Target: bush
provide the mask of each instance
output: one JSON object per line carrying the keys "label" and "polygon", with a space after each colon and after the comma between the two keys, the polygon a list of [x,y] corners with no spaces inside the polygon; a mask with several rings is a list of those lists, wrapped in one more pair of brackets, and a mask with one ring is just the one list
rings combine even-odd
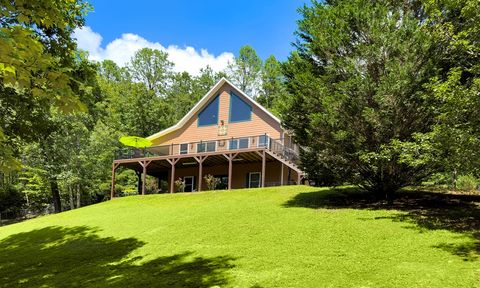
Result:
{"label": "bush", "polygon": [[206,182],[207,190],[215,190],[217,186],[220,182],[220,180],[219,179],[214,177],[213,175],[207,174],[208,175],[204,176],[205,182]]}
{"label": "bush", "polygon": [[0,213],[9,213],[9,217],[15,217],[20,214],[22,208],[25,203],[25,200],[23,196],[14,185],[7,184],[7,185],[0,187]]}
{"label": "bush", "polygon": [[176,190],[176,192],[183,192],[185,187],[185,183],[182,178],[178,178],[174,183]]}
{"label": "bush", "polygon": [[477,189],[477,186],[479,182],[477,178],[470,174],[466,175],[463,175],[458,177],[457,183],[457,187],[459,190],[468,191],[472,191]]}

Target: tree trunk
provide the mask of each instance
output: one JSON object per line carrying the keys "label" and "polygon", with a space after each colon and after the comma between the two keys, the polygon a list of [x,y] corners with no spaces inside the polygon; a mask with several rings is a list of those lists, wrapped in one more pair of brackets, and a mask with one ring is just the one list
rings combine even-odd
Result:
{"label": "tree trunk", "polygon": [[57,180],[55,179],[51,179],[50,182],[52,197],[53,202],[54,206],[55,213],[57,213],[61,212],[61,202],[59,190]]}
{"label": "tree trunk", "polygon": [[366,189],[373,193],[374,193],[377,200],[386,200],[390,205],[394,203],[393,202],[395,198],[395,195],[396,191],[401,187],[398,187],[392,183],[391,183],[387,181],[389,180],[385,179],[383,181],[375,184],[375,185]]}
{"label": "tree trunk", "polygon": [[457,189],[457,169],[454,169],[453,174],[453,183],[452,187],[453,185],[453,190],[456,191]]}
{"label": "tree trunk", "polygon": [[80,183],[77,183],[76,187],[77,203],[77,208],[80,208],[81,206],[81,188]]}
{"label": "tree trunk", "polygon": [[70,184],[68,187],[69,193],[69,198],[70,210],[74,210],[75,209],[74,204],[74,199],[73,188]]}

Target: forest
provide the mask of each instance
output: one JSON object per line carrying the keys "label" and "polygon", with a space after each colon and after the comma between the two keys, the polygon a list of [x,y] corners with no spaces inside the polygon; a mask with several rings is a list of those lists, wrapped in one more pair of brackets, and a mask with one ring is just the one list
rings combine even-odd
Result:
{"label": "forest", "polygon": [[[240,49],[238,57],[231,63],[226,71],[214,72],[208,65],[197,75],[175,72],[166,52],[147,48],[137,51],[124,68],[112,61],[90,62],[85,52],[77,49],[71,35],[72,29],[83,24],[83,17],[90,8],[85,2],[77,1],[81,6],[75,6],[73,16],[64,15],[62,9],[47,12],[48,6],[42,7],[10,6],[2,20],[2,33],[16,42],[2,41],[0,60],[3,84],[0,88],[1,110],[1,138],[0,211],[4,217],[14,217],[18,215],[57,212],[76,208],[106,200],[110,190],[111,164],[116,151],[123,146],[119,141],[120,137],[128,135],[147,137],[176,123],[222,77],[228,77],[264,105],[275,112],[276,101],[282,93],[280,63],[272,56],[262,62],[252,47],[246,45]],[[137,175],[130,170],[121,170],[118,174],[117,190],[121,195],[136,194]],[[34,31],[23,26],[42,27],[42,13],[51,13],[50,17],[62,22],[44,26],[44,30]],[[149,179],[146,193],[158,193],[157,185],[154,179]],[[18,16],[28,8],[32,9],[26,20]],[[44,58],[46,63],[24,62],[35,58]],[[63,59],[47,58],[59,52],[63,54]],[[35,45],[37,50],[18,49]],[[64,1],[66,9],[73,9],[67,5],[72,1]],[[18,62],[11,61],[13,55]]]}
{"label": "forest", "polygon": [[[109,60],[99,62],[89,61],[87,53],[77,48],[72,32],[85,24],[85,15],[93,8],[83,0],[32,1],[2,1],[0,16],[0,217],[6,218],[64,211],[107,200],[110,188],[111,164],[116,151],[122,147],[119,138],[128,135],[146,137],[176,123],[222,77],[226,77],[261,104],[280,117],[285,127],[292,130],[302,148],[302,168],[317,185],[352,184],[391,200],[397,190],[407,186],[428,184],[455,189],[476,190],[480,173],[480,6],[477,0],[442,1],[438,0],[406,1],[315,1],[298,9],[300,14],[293,51],[287,60],[280,62],[273,55],[262,61],[252,46],[244,45],[225,71],[215,72],[207,66],[197,75],[175,72],[166,52],[147,48],[141,49],[122,67]],[[117,174],[117,190],[123,195],[136,194],[136,176],[132,171],[120,170]],[[147,193],[159,193],[155,179],[147,181]]]}

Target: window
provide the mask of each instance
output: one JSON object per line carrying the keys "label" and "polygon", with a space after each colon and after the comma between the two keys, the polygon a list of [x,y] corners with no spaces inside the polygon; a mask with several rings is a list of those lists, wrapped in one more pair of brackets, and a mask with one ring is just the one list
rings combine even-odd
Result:
{"label": "window", "polygon": [[214,152],[216,149],[216,142],[214,141],[210,141],[212,142],[205,142],[197,143],[197,153],[208,152]]}
{"label": "window", "polygon": [[258,137],[258,147],[268,147],[269,141],[269,137],[266,135],[262,135]]}
{"label": "window", "polygon": [[248,188],[256,188],[260,187],[261,177],[261,173],[259,172],[250,172],[248,175]]}
{"label": "window", "polygon": [[188,143],[182,143],[184,144],[180,144],[180,154],[188,154]]}
{"label": "window", "polygon": [[230,142],[229,146],[230,150],[238,149],[238,139],[231,139]]}
{"label": "window", "polygon": [[207,147],[206,147],[207,152],[214,152],[216,149],[216,142],[207,142]]}
{"label": "window", "polygon": [[232,92],[230,94],[230,109],[229,122],[234,122],[251,121],[252,107],[243,100]]}
{"label": "window", "polygon": [[217,125],[218,121],[219,103],[219,96],[217,96],[199,113],[198,118],[198,126],[204,126]]}
{"label": "window", "polygon": [[239,149],[244,149],[249,147],[249,138],[240,138],[236,139],[231,139],[230,142],[230,150]]}

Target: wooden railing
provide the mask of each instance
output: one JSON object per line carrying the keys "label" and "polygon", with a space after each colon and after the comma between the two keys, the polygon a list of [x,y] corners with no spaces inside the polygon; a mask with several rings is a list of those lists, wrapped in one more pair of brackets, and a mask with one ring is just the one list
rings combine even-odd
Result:
{"label": "wooden railing", "polygon": [[125,147],[118,150],[114,159],[127,159],[142,158],[162,156],[169,156],[195,154],[214,152],[232,152],[255,148],[265,148],[286,160],[296,164],[298,163],[299,159],[295,144],[289,145],[285,145],[283,139],[274,139],[265,134],[259,135],[243,137],[208,140],[184,143],[155,146],[144,148]]}

